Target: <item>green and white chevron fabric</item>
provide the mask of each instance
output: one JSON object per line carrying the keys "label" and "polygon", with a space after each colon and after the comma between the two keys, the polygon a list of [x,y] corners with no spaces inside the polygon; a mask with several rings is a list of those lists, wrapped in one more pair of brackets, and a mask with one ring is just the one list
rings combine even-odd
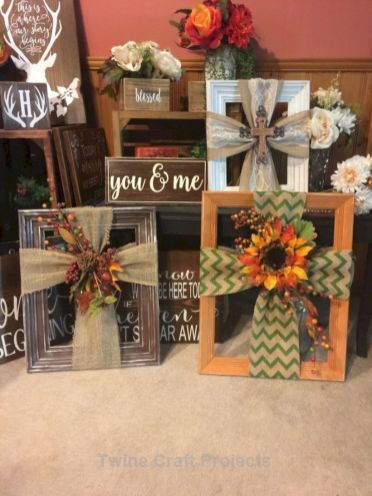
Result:
{"label": "green and white chevron fabric", "polygon": [[[254,312],[249,354],[250,362],[250,376],[286,379],[298,379],[300,374],[299,339],[298,323],[296,314],[291,314],[282,306],[279,294],[275,290],[271,292],[262,291],[258,297]],[[210,248],[202,248],[200,260],[200,296],[214,296],[232,294],[251,288],[251,284],[241,272],[243,265],[238,259],[238,255],[226,249]],[[350,298],[350,288],[353,278],[353,259],[351,250],[320,249],[309,259],[309,281],[317,292],[338,298],[346,299]],[[276,192],[256,192],[254,196],[255,208],[264,215],[277,215],[284,223],[290,223],[302,217],[306,199],[306,193]]]}
{"label": "green and white chevron fabric", "polygon": [[352,251],[348,250],[343,250],[321,249],[311,259],[309,265],[309,281],[317,292],[322,293],[327,296],[331,295],[338,298],[349,299],[350,295],[350,289],[354,273],[354,267]]}
{"label": "green and white chevron fabric", "polygon": [[261,293],[257,299],[254,312],[249,351],[250,369],[250,376],[254,377],[280,379],[298,379],[300,375],[299,340],[298,329],[298,321],[295,313],[290,313],[285,310],[277,293],[272,294],[266,293]]}
{"label": "green and white chevron fabric", "polygon": [[262,214],[266,216],[269,215],[275,215],[281,219],[285,223],[291,223],[302,218],[304,208],[306,201],[306,193],[297,193],[281,191],[276,191],[274,192],[255,192],[254,197],[255,209]]}

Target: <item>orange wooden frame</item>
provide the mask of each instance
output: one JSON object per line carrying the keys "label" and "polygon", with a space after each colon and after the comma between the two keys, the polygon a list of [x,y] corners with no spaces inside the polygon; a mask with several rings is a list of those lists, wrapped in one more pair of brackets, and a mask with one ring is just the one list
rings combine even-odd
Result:
{"label": "orange wooden frame", "polygon": [[[301,362],[301,379],[332,381],[343,381],[345,377],[349,301],[334,298],[331,302],[330,310],[329,335],[332,348],[328,353],[328,362],[314,364],[306,362]],[[249,358],[242,358],[215,356],[215,297],[201,297],[200,302],[199,373],[204,374],[243,376],[249,376]],[[354,195],[350,195],[334,193],[308,193],[305,208],[311,210],[324,209],[334,211],[335,219],[333,249],[352,249],[354,211]],[[254,205],[254,193],[242,192],[203,192],[201,248],[216,247],[217,241],[217,224],[218,208],[248,208]]]}

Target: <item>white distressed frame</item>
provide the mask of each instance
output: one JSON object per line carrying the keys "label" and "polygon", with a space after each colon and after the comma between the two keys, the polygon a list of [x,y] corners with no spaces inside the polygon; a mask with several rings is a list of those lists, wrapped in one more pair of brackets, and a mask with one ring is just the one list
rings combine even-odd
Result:
{"label": "white distressed frame", "polygon": [[[207,101],[207,110],[213,112],[226,116],[226,107],[227,103],[241,103],[241,98],[238,80],[211,80],[206,83]],[[277,99],[277,103],[288,103],[288,116],[305,110],[309,110],[310,106],[310,81],[288,81],[284,81]],[[282,190],[302,192],[308,192],[309,159],[297,158],[288,156],[287,163],[287,184],[280,185]],[[227,163],[226,159],[208,161],[208,189],[216,191],[233,190],[238,190],[238,187],[227,187]]]}

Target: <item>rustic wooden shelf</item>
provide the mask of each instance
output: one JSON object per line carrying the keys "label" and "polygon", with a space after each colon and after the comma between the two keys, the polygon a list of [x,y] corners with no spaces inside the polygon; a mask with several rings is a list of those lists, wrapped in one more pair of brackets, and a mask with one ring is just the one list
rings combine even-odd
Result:
{"label": "rustic wooden shelf", "polygon": [[53,156],[52,137],[52,129],[33,129],[11,130],[0,129],[0,139],[21,139],[37,141],[41,141],[45,159],[49,187],[51,191],[56,192],[52,195],[53,199],[51,203],[54,208],[57,206],[56,190],[56,174]]}
{"label": "rustic wooden shelf", "polygon": [[[112,112],[113,128],[114,156],[122,156],[122,150],[121,131],[133,120],[160,120],[175,121],[179,120],[186,121],[204,121],[206,117],[206,112],[171,111],[146,111],[121,110]],[[134,143],[132,139],[130,143]]]}

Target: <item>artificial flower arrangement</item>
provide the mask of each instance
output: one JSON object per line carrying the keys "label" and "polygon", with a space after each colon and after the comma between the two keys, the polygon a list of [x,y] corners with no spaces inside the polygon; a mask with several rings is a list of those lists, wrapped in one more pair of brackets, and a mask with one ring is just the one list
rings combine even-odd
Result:
{"label": "artificial flower arrangement", "polygon": [[175,13],[184,15],[179,21],[171,20],[170,23],[177,28],[179,37],[179,46],[191,50],[205,50],[210,53],[224,46],[234,49],[231,55],[236,61],[238,72],[238,78],[247,79],[253,76],[254,71],[251,40],[255,37],[251,10],[243,4],[235,4],[230,0],[207,0],[198,4],[192,9],[179,9]]}
{"label": "artificial flower arrangement", "polygon": [[111,56],[103,64],[98,71],[102,76],[102,82],[103,88],[102,92],[116,99],[119,93],[120,83],[123,78],[129,78],[162,79],[179,80],[182,75],[182,69],[181,62],[173,56],[169,50],[160,50],[158,44],[152,41],[139,42],[133,41],[129,41],[121,46],[116,46],[111,49]]}
{"label": "artificial flower arrangement", "polygon": [[372,157],[369,155],[365,157],[358,155],[352,157],[337,165],[337,169],[331,177],[331,182],[334,189],[339,192],[344,193],[355,193],[355,210],[356,214],[364,214],[370,212],[372,209]]}
{"label": "artificial flower arrangement", "polygon": [[9,57],[9,50],[5,42],[4,38],[2,34],[0,34],[0,66],[1,66],[6,63]]}
{"label": "artificial flower arrangement", "polygon": [[243,210],[232,216],[236,229],[248,227],[250,233],[250,237],[238,237],[235,241],[236,248],[239,253],[238,259],[243,265],[241,271],[242,277],[246,277],[251,285],[262,288],[269,292],[276,292],[280,297],[283,306],[289,314],[305,312],[306,316],[304,324],[312,343],[310,350],[312,354],[311,360],[315,362],[315,347],[330,349],[327,335],[323,326],[319,323],[317,308],[311,300],[311,296],[325,296],[316,291],[309,281],[309,275],[311,268],[311,256],[316,250],[315,240],[317,236],[313,224],[302,219],[298,219],[290,223],[285,223],[278,217],[271,215],[263,215],[253,208]]}
{"label": "artificial flower arrangement", "polygon": [[[65,281],[69,288],[70,301],[75,301],[81,314],[86,314],[93,316],[99,313],[104,307],[115,304],[117,300],[116,294],[121,291],[118,281],[118,274],[125,271],[115,258],[116,250],[108,245],[99,253],[95,252],[91,241],[86,238],[82,227],[74,213],[66,211],[61,203],[57,211],[48,211],[46,220],[60,236],[61,241],[53,245],[49,240],[45,241],[46,250],[72,254],[74,258],[66,270]],[[43,217],[39,217],[38,222],[43,222]]]}
{"label": "artificial flower arrangement", "polygon": [[349,135],[354,131],[356,122],[356,116],[350,107],[345,106],[339,86],[339,81],[337,77],[327,89],[320,88],[311,95],[312,107],[311,113],[312,115],[310,126],[311,134],[311,149],[329,149],[331,145],[337,141],[341,133]]}

